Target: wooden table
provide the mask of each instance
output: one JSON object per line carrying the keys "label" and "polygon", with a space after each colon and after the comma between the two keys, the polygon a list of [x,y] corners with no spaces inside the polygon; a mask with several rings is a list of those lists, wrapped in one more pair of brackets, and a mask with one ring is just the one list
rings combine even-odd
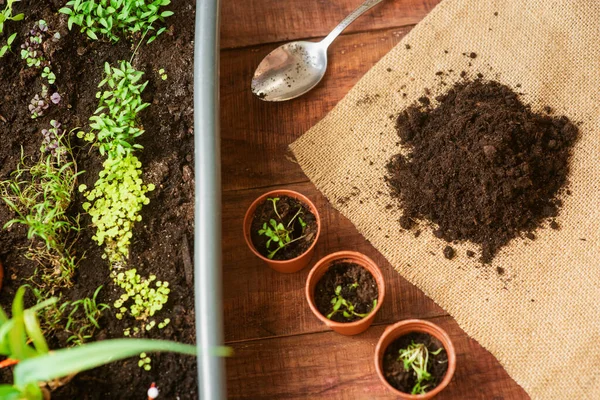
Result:
{"label": "wooden table", "polygon": [[[360,235],[349,221],[334,209],[307,179],[288,151],[288,145],[326,115],[360,78],[363,74],[395,45],[437,4],[440,0],[388,0],[366,14],[347,29],[330,48],[328,73],[318,87],[304,97],[280,104],[262,102],[252,95],[250,85],[252,74],[261,59],[282,42],[298,39],[320,39],[359,4],[361,0],[222,0],[221,57],[221,106],[223,222],[224,313],[226,342],[235,349],[235,356],[227,361],[228,390],[230,398],[261,399],[368,399],[393,398],[380,383],[374,370],[373,357],[375,344],[387,325],[408,318],[423,318],[433,321],[447,330],[455,343],[458,361],[455,377],[448,387],[438,398],[469,400],[527,399],[527,395],[507,374],[493,356],[465,334],[448,314],[394,271],[387,261]],[[330,331],[312,315],[304,296],[304,286],[309,268],[292,275],[279,274],[269,269],[248,250],[242,235],[242,220],[247,207],[262,192],[283,187],[300,191],[315,201],[322,218],[323,230],[312,262],[331,252],[350,249],[365,253],[380,265],[387,280],[388,297],[373,325],[367,332],[355,337],[344,337]]]}

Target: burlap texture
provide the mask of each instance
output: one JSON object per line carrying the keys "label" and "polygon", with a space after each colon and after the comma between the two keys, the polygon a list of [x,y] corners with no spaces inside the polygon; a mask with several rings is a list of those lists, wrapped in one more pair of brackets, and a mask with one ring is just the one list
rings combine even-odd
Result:
{"label": "burlap texture", "polygon": [[[290,146],[303,170],[323,193],[389,261],[399,273],[422,290],[455,318],[463,329],[496,356],[511,376],[535,399],[600,399],[600,134],[600,0],[445,0],[405,37],[403,41],[368,72],[328,116]],[[400,150],[391,114],[396,115],[423,94],[426,87],[433,92],[444,91],[441,80],[451,85],[463,70],[473,75],[479,72],[523,92],[522,99],[538,111],[545,105],[581,124],[581,137],[575,148],[570,179],[571,196],[566,196],[558,220],[561,230],[539,229],[536,241],[515,239],[497,255],[491,266],[484,266],[464,255],[467,249],[480,250],[470,243],[456,246],[459,256],[450,262],[441,253],[445,244],[425,227],[420,237],[401,231],[398,220],[402,210],[385,207],[396,202],[390,196],[383,178],[387,161]],[[435,72],[454,70],[450,78],[439,79]],[[471,52],[478,54],[474,60],[462,54]],[[495,267],[505,268],[505,275],[498,275]],[[403,301],[401,295],[388,301]]]}

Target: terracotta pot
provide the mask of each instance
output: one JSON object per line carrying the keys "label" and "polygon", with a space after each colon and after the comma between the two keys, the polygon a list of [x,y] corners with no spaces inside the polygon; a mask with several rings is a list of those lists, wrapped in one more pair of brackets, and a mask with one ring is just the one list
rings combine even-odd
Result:
{"label": "terracotta pot", "polygon": [[[349,251],[341,251],[329,255],[321,259],[312,269],[309,274],[305,288],[307,300],[312,311],[316,316],[334,331],[343,335],[355,335],[363,332],[369,328],[382,305],[385,297],[385,283],[381,271],[374,261],[365,255],[357,252]],[[314,301],[314,294],[317,283],[333,263],[339,261],[343,261],[357,264],[368,270],[375,279],[378,287],[378,295],[377,304],[374,310],[366,317],[356,321],[347,323],[343,323],[332,321],[320,313]]]}
{"label": "terracotta pot", "polygon": [[[290,190],[282,190],[274,190],[264,194],[257,198],[249,207],[245,215],[243,226],[245,241],[252,252],[266,263],[270,267],[278,272],[287,273],[293,273],[299,271],[308,265],[313,255],[315,246],[319,237],[321,229],[321,223],[319,214],[315,205],[305,196],[297,192]],[[306,205],[312,214],[315,216],[317,224],[317,232],[315,238],[307,251],[295,258],[288,260],[271,260],[259,253],[254,246],[251,237],[251,226],[256,208],[268,198],[277,197],[286,196],[297,199]]]}
{"label": "terracotta pot", "polygon": [[[377,373],[380,379],[386,387],[400,398],[406,400],[423,400],[432,399],[446,387],[452,378],[456,368],[456,356],[454,347],[448,334],[440,327],[430,322],[422,320],[413,319],[399,322],[386,328],[379,341],[376,347],[375,354],[375,365]],[[402,392],[396,389],[387,382],[383,373],[383,357],[386,350],[391,343],[400,337],[412,332],[417,332],[426,333],[438,339],[442,344],[448,356],[448,368],[446,374],[438,386],[430,391],[420,395],[414,395]]]}

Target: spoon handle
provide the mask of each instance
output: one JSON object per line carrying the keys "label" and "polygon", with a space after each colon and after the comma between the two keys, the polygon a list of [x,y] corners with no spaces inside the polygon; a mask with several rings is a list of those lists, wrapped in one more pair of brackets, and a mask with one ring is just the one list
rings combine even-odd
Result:
{"label": "spoon handle", "polygon": [[364,13],[384,0],[366,0],[366,1],[345,18],[342,22],[325,37],[320,43],[326,48],[337,38],[337,36],[353,22]]}

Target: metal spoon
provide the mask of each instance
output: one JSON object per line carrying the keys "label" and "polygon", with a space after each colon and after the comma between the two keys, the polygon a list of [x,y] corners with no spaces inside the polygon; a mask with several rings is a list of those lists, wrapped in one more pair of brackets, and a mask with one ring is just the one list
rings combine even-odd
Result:
{"label": "metal spoon", "polygon": [[321,80],[325,74],[327,66],[327,50],[329,46],[342,31],[360,16],[384,0],[367,0],[341,22],[331,33],[320,42],[295,41],[281,46],[273,51],[262,60],[254,74],[251,87],[254,94],[264,101],[285,101],[301,96],[316,86]]}

